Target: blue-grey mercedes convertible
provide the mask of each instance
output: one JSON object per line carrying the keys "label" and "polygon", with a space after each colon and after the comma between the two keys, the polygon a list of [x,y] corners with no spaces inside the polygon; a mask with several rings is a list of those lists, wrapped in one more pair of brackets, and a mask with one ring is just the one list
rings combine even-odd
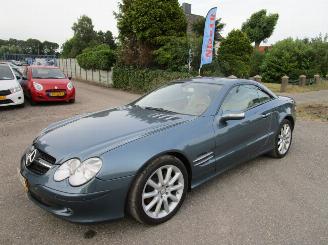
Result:
{"label": "blue-grey mercedes convertible", "polygon": [[175,81],[152,92],[125,106],[82,115],[52,124],[41,132],[24,154],[21,160],[21,173],[28,196],[36,204],[53,214],[69,221],[83,223],[104,221],[120,218],[128,213],[140,222],[148,224],[158,224],[166,221],[176,214],[183,202],[188,190],[197,186],[228,169],[236,165],[266,153],[276,158],[282,158],[288,153],[292,140],[292,134],[295,123],[295,102],[291,98],[278,96],[259,83],[247,80],[215,78],[193,78],[195,79]]}

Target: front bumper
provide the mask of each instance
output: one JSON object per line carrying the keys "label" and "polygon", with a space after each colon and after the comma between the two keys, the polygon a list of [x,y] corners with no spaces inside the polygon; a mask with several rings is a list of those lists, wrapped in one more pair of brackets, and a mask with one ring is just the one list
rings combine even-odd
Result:
{"label": "front bumper", "polygon": [[[59,189],[48,186],[54,184],[52,180],[53,173],[47,173],[43,175],[39,175],[32,172],[26,168],[24,163],[22,161],[20,173],[28,182],[28,188],[27,195],[35,204],[58,217],[72,222],[81,223],[92,223],[118,219],[124,217],[125,209],[125,203],[130,184],[133,178],[132,176],[113,180],[106,181],[95,178],[83,186],[78,188],[74,194],[66,191],[72,189],[71,187],[66,190],[62,187],[66,184],[58,182]],[[49,172],[53,172],[50,168]]]}
{"label": "front bumper", "polygon": [[71,89],[73,90],[67,90],[66,88],[65,96],[57,97],[50,97],[46,91],[31,91],[31,99],[35,102],[58,102],[74,100],[75,98],[75,88]]}
{"label": "front bumper", "polygon": [[12,94],[6,96],[6,100],[0,100],[0,107],[11,106],[15,105],[19,105],[24,104],[24,95],[22,91],[19,91],[19,92]]}

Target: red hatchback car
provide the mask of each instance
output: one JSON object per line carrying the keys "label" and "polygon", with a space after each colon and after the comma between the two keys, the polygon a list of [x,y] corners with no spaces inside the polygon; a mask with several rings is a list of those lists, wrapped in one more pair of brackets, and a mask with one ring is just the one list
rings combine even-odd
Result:
{"label": "red hatchback car", "polygon": [[29,66],[26,70],[22,84],[25,96],[29,98],[32,104],[39,102],[62,102],[62,101],[66,102],[75,103],[75,89],[73,84],[70,80],[58,67],[40,66]]}

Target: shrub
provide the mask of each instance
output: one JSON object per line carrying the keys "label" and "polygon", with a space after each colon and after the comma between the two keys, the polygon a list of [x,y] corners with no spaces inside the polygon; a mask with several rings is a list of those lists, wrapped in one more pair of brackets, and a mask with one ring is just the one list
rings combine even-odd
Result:
{"label": "shrub", "polygon": [[160,86],[165,84],[170,81],[180,79],[192,77],[189,73],[185,72],[176,72],[161,70],[154,70],[146,68],[147,69],[141,69],[129,66],[120,66],[116,65],[113,69],[113,84],[115,88],[117,88],[139,93],[143,93],[148,92]]}
{"label": "shrub", "polygon": [[261,67],[263,63],[266,53],[264,53],[260,52],[256,49],[255,48],[250,58],[250,76],[253,76],[261,74]]}
{"label": "shrub", "polygon": [[223,73],[227,76],[232,75],[232,74],[238,77],[248,77],[250,70],[250,57],[253,51],[253,48],[249,39],[246,34],[238,30],[232,30],[228,35],[226,39],[222,41],[222,42],[218,51],[218,61],[221,69]]}
{"label": "shrub", "polygon": [[294,40],[290,38],[277,42],[267,54],[264,60],[261,68],[264,81],[271,82],[280,82],[282,76],[287,75],[292,79],[298,79],[299,75],[303,74],[309,77],[314,75],[315,71],[315,65],[313,61],[313,51],[310,46],[303,41],[299,40]]}
{"label": "shrub", "polygon": [[116,60],[114,51],[107,45],[103,44],[103,45],[96,46],[95,48],[86,48],[83,52],[83,53],[77,56],[77,60],[79,65],[84,69],[90,70],[91,69],[106,70],[110,70]]}
{"label": "shrub", "polygon": [[154,52],[155,60],[161,67],[161,68],[168,69],[176,71],[179,71],[186,70],[186,67],[189,55],[189,51],[190,45],[188,39],[185,37],[177,38],[179,37],[172,37],[170,41],[169,41],[163,46]]}

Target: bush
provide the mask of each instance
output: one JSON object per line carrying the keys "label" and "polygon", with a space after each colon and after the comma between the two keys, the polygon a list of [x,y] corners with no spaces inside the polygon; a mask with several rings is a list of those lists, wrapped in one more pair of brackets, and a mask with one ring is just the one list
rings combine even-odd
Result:
{"label": "bush", "polygon": [[226,76],[233,75],[240,77],[248,77],[250,70],[250,57],[253,51],[253,48],[249,39],[246,34],[238,30],[232,30],[228,35],[226,39],[222,41],[222,42],[218,51],[218,60],[220,67],[222,71]]}
{"label": "bush", "polygon": [[316,71],[313,55],[313,51],[310,46],[310,45],[301,40],[294,40],[289,38],[284,40],[277,42],[267,54],[264,60],[261,68],[263,80],[269,82],[280,82],[282,76],[287,75],[293,80],[298,79],[299,75],[303,74],[309,77],[312,77]]}
{"label": "bush", "polygon": [[266,53],[263,53],[259,51],[256,49],[255,48],[250,58],[250,75],[251,77],[254,76],[261,74],[261,67],[263,63]]}
{"label": "bush", "polygon": [[95,48],[86,48],[83,52],[83,53],[77,56],[77,59],[78,63],[83,69],[92,70],[98,69],[99,70],[110,70],[116,60],[114,51],[107,45],[103,44],[103,45],[96,46]]}
{"label": "bush", "polygon": [[185,37],[177,38],[179,37],[172,37],[166,44],[154,52],[155,60],[161,67],[161,68],[168,69],[176,71],[179,71],[186,70],[186,66],[188,61],[190,44],[189,43],[188,39]]}
{"label": "bush", "polygon": [[139,93],[143,93],[148,92],[152,90],[165,84],[170,81],[180,79],[192,77],[190,73],[184,72],[173,72],[163,70],[141,69],[133,67],[125,66],[120,66],[116,65],[113,69],[113,84],[115,88],[117,88]]}

